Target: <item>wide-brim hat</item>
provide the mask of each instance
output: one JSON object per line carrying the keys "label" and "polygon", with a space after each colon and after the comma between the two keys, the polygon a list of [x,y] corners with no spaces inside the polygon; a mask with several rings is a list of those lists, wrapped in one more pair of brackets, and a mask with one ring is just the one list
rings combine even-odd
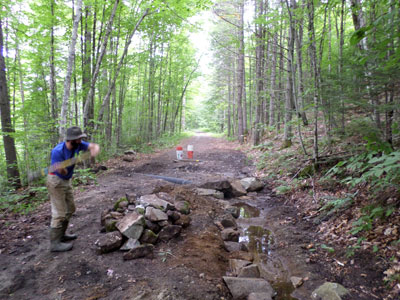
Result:
{"label": "wide-brim hat", "polygon": [[67,129],[66,136],[66,140],[75,140],[87,137],[88,136],[84,133],[82,131],[80,127],[75,126]]}

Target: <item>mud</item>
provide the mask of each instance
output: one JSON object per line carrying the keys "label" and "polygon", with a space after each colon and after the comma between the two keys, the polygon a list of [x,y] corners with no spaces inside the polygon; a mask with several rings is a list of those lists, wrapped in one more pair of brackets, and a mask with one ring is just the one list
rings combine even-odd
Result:
{"label": "mud", "polygon": [[[109,170],[99,175],[97,184],[75,188],[77,211],[71,221],[71,231],[79,235],[71,251],[64,253],[49,253],[48,229],[50,221],[50,207],[48,202],[29,215],[7,215],[2,217],[0,233],[0,299],[30,299],[34,300],[59,299],[183,299],[232,299],[221,278],[228,272],[230,254],[225,249],[214,219],[223,212],[216,199],[196,196],[193,192],[194,185],[224,177],[241,178],[253,175],[254,169],[238,144],[200,134],[181,143],[184,149],[190,144],[194,146],[194,162],[176,162],[176,149],[169,149],[149,155],[138,155],[133,162],[126,162],[118,157],[105,163]],[[325,281],[335,281],[345,285],[353,293],[346,299],[371,299],[371,293],[379,296],[382,290],[378,272],[362,264],[366,261],[373,263],[369,257],[361,258],[345,272],[335,273],[327,264],[335,264],[335,257],[320,253],[311,253],[307,246],[317,241],[318,237],[312,224],[301,219],[300,214],[294,207],[285,204],[285,200],[272,194],[267,184],[263,191],[249,194],[238,199],[225,199],[240,208],[241,214],[237,221],[241,231],[241,241],[246,242],[255,260],[262,268],[262,276],[271,282],[278,293],[275,300],[309,300],[312,291]],[[136,196],[162,191],[191,202],[191,225],[182,232],[181,236],[166,243],[160,243],[156,245],[154,258],[123,261],[121,251],[101,255],[96,253],[95,241],[102,235],[100,231],[100,215],[103,210],[112,207],[115,201],[127,195]],[[143,175],[148,174],[184,179],[195,183],[182,185]],[[305,283],[295,290],[290,282],[290,276],[298,276],[306,279]],[[358,276],[364,272],[366,277]]]}

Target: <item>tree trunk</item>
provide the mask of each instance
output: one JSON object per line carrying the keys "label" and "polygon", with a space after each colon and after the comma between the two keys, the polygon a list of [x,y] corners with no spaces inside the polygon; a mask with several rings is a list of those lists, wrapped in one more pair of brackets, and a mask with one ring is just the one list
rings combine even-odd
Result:
{"label": "tree trunk", "polygon": [[5,61],[4,54],[3,33],[2,20],[0,17],[0,108],[2,131],[3,138],[4,148],[6,159],[7,175],[10,182],[17,188],[21,186],[20,176],[18,166],[17,153],[15,145],[15,141],[13,135],[15,133],[11,120],[10,100],[8,92]]}
{"label": "tree trunk", "polygon": [[244,122],[243,105],[245,105],[245,101],[243,97],[245,86],[245,75],[244,77],[245,69],[244,44],[244,19],[243,21],[244,13],[244,1],[242,0],[239,3],[239,18],[238,35],[239,45],[238,54],[237,61],[238,59],[237,74],[238,81],[237,84],[237,102],[238,124],[238,131],[237,133],[239,142],[242,143],[244,142],[244,131],[245,127]]}
{"label": "tree trunk", "polygon": [[81,16],[82,0],[77,0],[76,14],[75,18],[74,16],[72,35],[68,53],[67,69],[64,84],[64,91],[61,109],[60,121],[59,136],[60,140],[64,139],[67,122],[68,105],[70,93],[72,70],[73,65],[75,56],[75,47],[76,43],[79,24]]}

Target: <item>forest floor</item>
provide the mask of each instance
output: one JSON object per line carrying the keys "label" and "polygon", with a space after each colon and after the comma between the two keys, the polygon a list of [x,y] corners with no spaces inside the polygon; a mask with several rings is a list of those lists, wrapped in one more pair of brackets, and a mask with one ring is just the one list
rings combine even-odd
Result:
{"label": "forest floor", "polygon": [[[24,215],[7,214],[0,221],[0,299],[39,300],[54,299],[183,299],[232,299],[222,279],[229,271],[229,260],[233,255],[225,250],[219,229],[213,222],[222,211],[215,198],[196,195],[193,191],[195,185],[220,178],[241,178],[254,176],[256,171],[252,162],[241,149],[239,144],[203,134],[199,134],[181,142],[181,146],[194,145],[195,162],[175,162],[176,150],[171,148],[150,154],[138,154],[132,162],[125,162],[120,156],[103,163],[108,169],[99,175],[96,183],[75,188],[76,213],[71,220],[70,231],[79,235],[71,251],[63,253],[49,253],[48,229],[50,221],[50,205],[46,202],[34,212]],[[345,299],[369,300],[374,299],[385,299],[387,294],[383,280],[383,272],[387,267],[384,262],[365,251],[357,252],[350,260],[345,257],[345,251],[330,251],[314,245],[324,244],[323,233],[300,207],[282,196],[278,196],[272,191],[273,182],[266,182],[265,189],[237,198],[225,199],[245,212],[237,221],[242,231],[242,240],[251,242],[258,238],[261,245],[260,256],[269,271],[264,274],[278,293],[275,300],[310,300],[312,291],[326,281],[340,283],[351,292]],[[125,261],[120,250],[105,254],[98,254],[95,243],[101,235],[100,214],[127,194],[144,195],[160,191],[183,198],[191,204],[191,225],[183,230],[180,236],[165,243],[156,243],[154,258],[143,258]],[[143,175],[144,174],[160,175],[191,180],[194,184],[178,185]],[[290,282],[291,275],[305,279],[304,284],[294,290]],[[262,236],[251,236],[250,226],[259,226],[264,229]]]}

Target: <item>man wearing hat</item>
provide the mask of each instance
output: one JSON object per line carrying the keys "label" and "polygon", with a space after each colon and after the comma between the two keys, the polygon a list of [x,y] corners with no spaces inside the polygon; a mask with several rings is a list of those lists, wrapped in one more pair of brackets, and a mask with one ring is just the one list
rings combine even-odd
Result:
{"label": "man wearing hat", "polygon": [[[73,174],[75,165],[63,168],[61,167],[47,175],[47,187],[49,192],[51,204],[50,244],[50,251],[55,252],[62,252],[72,249],[72,244],[66,242],[76,239],[77,235],[67,235],[66,232],[70,218],[76,209],[70,180]],[[91,156],[94,157],[99,153],[99,145],[94,143],[89,143],[81,140],[88,136],[78,127],[71,127],[67,129],[65,141],[55,146],[51,153],[51,165],[53,166],[72,158],[81,151],[90,151]]]}

